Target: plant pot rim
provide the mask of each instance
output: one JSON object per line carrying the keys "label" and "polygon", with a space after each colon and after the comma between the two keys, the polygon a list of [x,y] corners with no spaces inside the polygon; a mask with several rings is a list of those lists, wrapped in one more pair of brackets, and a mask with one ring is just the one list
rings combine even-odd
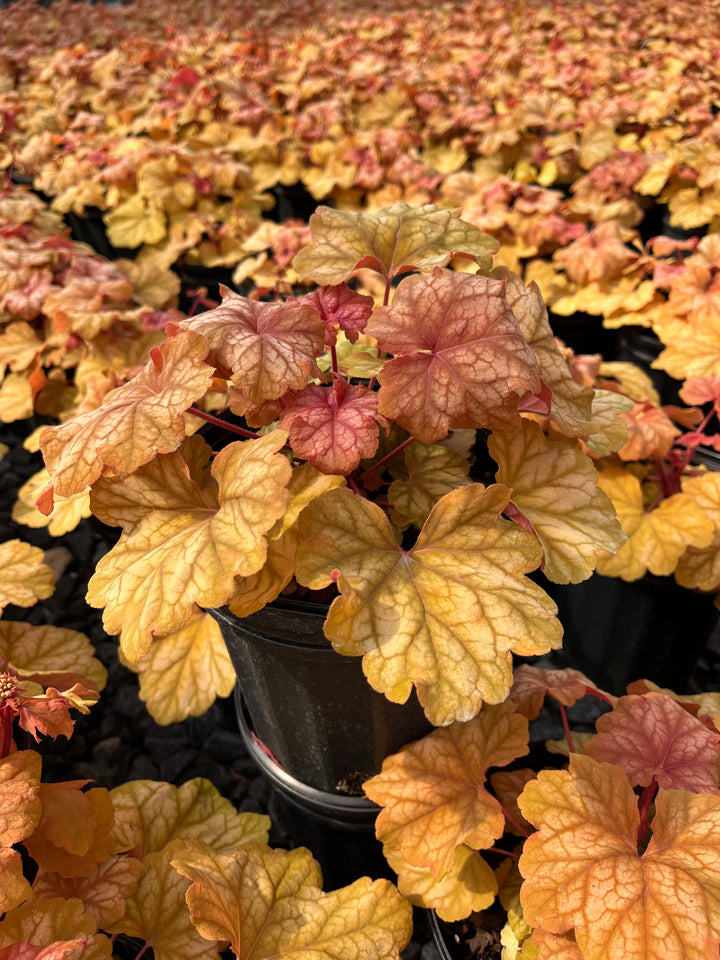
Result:
{"label": "plant pot rim", "polygon": [[333,649],[329,641],[325,637],[321,642],[281,636],[269,629],[264,629],[259,625],[262,615],[267,611],[285,612],[319,617],[324,622],[329,609],[329,605],[313,601],[295,600],[283,598],[278,598],[254,613],[246,617],[239,617],[232,613],[228,607],[214,608],[208,611],[215,619],[223,620],[230,625],[237,623],[242,623],[242,629],[254,637],[269,642],[285,646],[308,649],[328,648]]}
{"label": "plant pot rim", "polygon": [[285,797],[296,803],[317,813],[334,816],[343,822],[355,820],[373,822],[380,809],[379,806],[364,796],[327,792],[308,785],[290,775],[275,761],[265,751],[252,731],[240,689],[236,685],[235,696],[239,729],[251,758],[270,781]]}

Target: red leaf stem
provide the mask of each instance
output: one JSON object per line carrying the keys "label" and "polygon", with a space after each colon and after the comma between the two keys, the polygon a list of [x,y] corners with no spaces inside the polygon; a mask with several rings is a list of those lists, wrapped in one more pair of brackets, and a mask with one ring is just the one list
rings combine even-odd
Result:
{"label": "red leaf stem", "polygon": [[247,438],[256,439],[259,435],[256,433],[236,426],[195,408],[191,406],[187,412],[197,416],[209,423],[226,429],[231,432],[238,434]]}
{"label": "red leaf stem", "polygon": [[366,478],[388,462],[397,454],[403,450],[413,442],[415,438],[410,436],[385,456],[367,470],[362,473],[357,479],[358,484],[362,484]]}
{"label": "red leaf stem", "polygon": [[530,835],[522,824],[520,824],[512,814],[501,804],[500,804],[503,814],[508,822],[510,822],[520,833],[526,840]]}

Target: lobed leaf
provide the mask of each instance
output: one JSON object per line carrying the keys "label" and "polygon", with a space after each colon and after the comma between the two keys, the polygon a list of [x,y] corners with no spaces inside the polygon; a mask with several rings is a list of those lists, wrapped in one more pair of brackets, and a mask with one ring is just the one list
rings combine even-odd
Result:
{"label": "lobed leaf", "polygon": [[521,664],[515,669],[513,683],[509,696],[515,705],[516,710],[529,720],[533,720],[539,715],[547,695],[567,707],[571,707],[580,699],[590,692],[598,689],[594,683],[581,672],[572,668],[558,669],[545,669],[528,664]]}
{"label": "lobed leaf", "polygon": [[357,267],[370,267],[389,279],[412,268],[422,271],[446,266],[455,252],[484,257],[496,253],[500,244],[476,227],[459,219],[459,211],[431,205],[414,208],[400,201],[376,213],[356,212],[321,207],[309,218],[312,242],[294,257],[293,266],[301,280],[311,280],[319,284],[337,284],[346,281]]}
{"label": "lobed leaf", "polygon": [[40,873],[33,884],[33,896],[40,901],[60,897],[66,900],[77,899],[82,901],[85,910],[95,921],[98,928],[106,928],[121,918],[125,912],[127,899],[135,893],[143,867],[141,861],[131,856],[115,855],[99,865],[90,876],[70,879],[56,873]]}
{"label": "lobed leaf", "polygon": [[275,431],[263,438],[230,444],[215,457],[208,485],[201,489],[190,476],[188,467],[179,452],[160,457],[123,480],[101,479],[92,493],[93,512],[105,522],[125,524],[127,530],[113,549],[103,557],[89,583],[88,602],[94,606],[105,606],[104,623],[108,633],[121,633],[122,651],[129,660],[136,661],[149,650],[154,636],[172,633],[182,628],[195,613],[197,605],[210,608],[223,606],[233,594],[236,576],[254,575],[263,565],[267,556],[266,534],[282,514],[290,498],[286,488],[291,472],[289,461],[278,452],[287,438],[283,431]]}
{"label": "lobed leaf", "polygon": [[250,845],[231,857],[219,856],[195,843],[177,853],[173,861],[177,870],[192,881],[187,897],[193,921],[202,935],[212,940],[229,940],[238,960],[261,960],[265,957],[294,957],[305,960],[394,960],[409,939],[411,931],[411,907],[388,881],[363,877],[346,887],[327,893],[320,891],[320,872],[307,850],[300,848],[289,852]]}
{"label": "lobed leaf", "polygon": [[575,445],[563,440],[552,440],[546,437],[540,427],[532,421],[523,420],[520,431],[513,435],[500,433],[492,435],[488,442],[489,453],[498,464],[497,480],[511,488],[511,501],[530,523],[543,548],[544,554],[543,570],[548,579],[557,583],[576,583],[586,579],[593,573],[599,549],[615,552],[626,540],[616,517],[611,499],[597,485],[597,473],[590,459]]}
{"label": "lobed leaf", "polygon": [[108,393],[100,406],[56,427],[46,429],[41,435],[40,445],[52,482],[37,502],[43,512],[50,513],[53,493],[65,498],[79,493],[108,471],[121,475],[133,472],[159,454],[171,452],[179,446],[186,433],[182,413],[208,390],[211,384],[212,367],[203,362],[208,350],[207,344],[202,337],[190,332],[167,340],[151,351],[151,359],[134,379]]}
{"label": "lobed leaf", "polygon": [[202,335],[210,349],[208,359],[239,387],[253,404],[276,399],[291,390],[300,390],[306,386],[309,377],[320,376],[315,359],[323,352],[326,326],[316,309],[300,301],[269,303],[250,300],[223,286],[221,290],[223,301],[221,305],[197,317],[179,322],[176,329]]}
{"label": "lobed leaf", "polygon": [[650,693],[620,697],[611,712],[600,717],[596,723],[597,734],[584,744],[585,753],[599,762],[612,763],[622,768],[633,785],[648,786],[654,778],[661,788],[683,790],[695,793],[720,794],[720,733],[709,730],[700,720],[693,717],[677,702],[663,693]]}
{"label": "lobed leaf", "polygon": [[47,599],[54,592],[55,578],[51,569],[45,562],[43,550],[17,539],[0,543],[0,567],[4,573],[0,585],[0,614],[8,604],[24,607],[32,606],[39,600]]}
{"label": "lobed leaf", "polygon": [[541,385],[537,361],[506,301],[504,282],[436,269],[431,277],[411,276],[400,282],[391,306],[377,308],[367,327],[367,333],[376,338],[382,349],[395,355],[380,372],[379,411],[393,420],[423,443],[430,444],[444,437],[450,429],[474,427],[518,429],[518,393],[540,391]]}
{"label": "lobed leaf", "polygon": [[621,956],[626,960],[650,960],[662,955],[667,960],[715,960],[720,930],[720,861],[719,852],[720,796],[660,790],[657,797],[652,839],[643,855],[637,852],[638,807],[630,784],[621,768],[575,754],[571,756],[569,771],[544,771],[524,789],[519,802],[524,816],[539,829],[525,843],[519,866],[524,879],[521,900],[526,921],[550,934],[563,934],[573,929],[583,960],[603,960],[610,956]]}
{"label": "lobed leaf", "polygon": [[507,696],[512,680],[510,650],[525,655],[539,654],[559,645],[562,629],[555,616],[555,604],[525,574],[538,565],[540,547],[533,535],[500,518],[510,494],[506,487],[474,484],[446,494],[433,509],[412,550],[402,550],[382,509],[347,490],[334,490],[309,505],[299,520],[300,541],[296,575],[299,581],[314,590],[324,587],[336,579],[342,595],[332,603],[325,626],[326,634],[340,654],[364,656],[364,670],[372,686],[395,702],[406,702],[413,684],[431,722],[438,726],[475,716],[484,701],[500,702]]}
{"label": "lobed leaf", "polygon": [[527,720],[514,712],[514,705],[507,701],[498,705],[487,706],[473,719],[439,729],[384,760],[381,773],[364,782],[365,795],[382,807],[376,821],[376,833],[388,854],[416,867],[430,870],[435,879],[441,879],[451,870],[456,849],[463,844],[475,849],[487,848],[503,834],[505,822],[500,804],[484,787],[487,769],[492,766],[503,766],[528,752]]}

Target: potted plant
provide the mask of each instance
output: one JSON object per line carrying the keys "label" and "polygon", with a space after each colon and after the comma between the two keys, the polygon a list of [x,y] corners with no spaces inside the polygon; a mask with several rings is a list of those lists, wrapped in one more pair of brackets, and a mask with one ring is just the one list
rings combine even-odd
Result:
{"label": "potted plant", "polygon": [[[581,672],[520,665],[507,702],[487,707],[472,720],[439,729],[385,760],[382,772],[365,783],[366,793],[382,806],[376,829],[390,863],[398,873],[398,886],[413,903],[434,908],[438,918],[451,924],[444,937],[439,923],[438,938],[444,959],[472,956],[472,944],[503,944],[503,955],[535,960],[634,960],[662,956],[676,960],[717,956],[720,922],[715,905],[717,849],[720,838],[720,742],[717,693],[682,697],[641,680],[619,699],[599,689]],[[545,702],[554,704],[556,721],[566,737],[539,750],[537,724],[544,722]],[[588,697],[599,705],[595,725],[570,719]],[[487,935],[494,912],[503,915],[496,938]]]}
{"label": "potted plant", "polygon": [[[226,291],[221,306],[172,325],[138,377],[106,395],[96,408],[42,433],[40,443],[51,479],[37,501],[42,511],[90,486],[91,511],[104,523],[124,528],[119,541],[100,562],[89,584],[88,602],[103,607],[107,632],[119,634],[123,657],[138,662],[160,638],[205,629],[209,613],[240,618],[234,633],[268,635],[266,606],[282,632],[288,615],[271,612],[277,598],[317,597],[331,606],[306,640],[343,667],[352,662],[363,691],[375,704],[361,709],[336,698],[330,721],[312,722],[301,732],[309,747],[317,730],[342,743],[344,769],[316,770],[309,785],[327,792],[377,772],[384,755],[412,737],[413,724],[404,733],[398,717],[383,720],[384,707],[407,703],[413,688],[424,711],[423,728],[471,719],[485,703],[502,703],[512,683],[512,653],[535,656],[560,646],[562,631],[552,599],[527,575],[542,566],[548,579],[575,583],[591,575],[598,550],[616,550],[624,537],[583,443],[605,436],[615,412],[593,404],[593,390],[576,383],[552,335],[539,292],[489,260],[498,244],[448,209],[400,203],[372,215],[321,208],[310,220],[312,239],[292,263],[302,281],[319,283],[315,290],[283,301],[261,302]],[[251,707],[249,719],[270,752],[279,719],[267,686],[260,697],[269,720]],[[498,482],[487,485],[471,476],[475,431],[498,465]],[[238,671],[240,691],[248,701],[264,654],[245,652]],[[381,277],[382,303],[354,290],[346,283],[358,270]],[[367,736],[338,736],[337,724],[368,709]],[[195,430],[205,422],[241,439],[211,448]],[[291,776],[297,776],[302,745],[276,757]],[[551,437],[522,412],[550,417],[557,433]],[[371,738],[370,759],[352,755]],[[331,759],[336,752],[326,744],[312,749]],[[288,720],[297,729],[297,703]],[[474,272],[448,269],[450,261]],[[293,679],[286,667],[277,677]]]}

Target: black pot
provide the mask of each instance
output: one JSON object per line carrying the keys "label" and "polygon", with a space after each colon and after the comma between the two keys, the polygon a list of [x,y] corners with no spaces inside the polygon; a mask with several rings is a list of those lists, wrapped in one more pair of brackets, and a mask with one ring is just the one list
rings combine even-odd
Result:
{"label": "black pot", "polygon": [[394,704],[371,688],[363,673],[361,658],[343,656],[334,651],[322,632],[327,606],[299,601],[278,600],[247,618],[235,618],[226,608],[211,611],[221,629],[238,678],[238,686],[245,702],[253,731],[283,769],[291,777],[316,790],[339,794],[351,791],[362,794],[362,780],[379,772],[384,758],[432,729],[414,694],[405,705]]}
{"label": "black pot", "polygon": [[85,243],[90,246],[101,256],[108,260],[125,259],[134,259],[138,252],[139,248],[118,248],[113,246],[108,239],[102,212],[97,206],[86,206],[83,217],[69,211],[65,215],[65,220],[71,230],[71,237],[77,241]]}
{"label": "black pot", "polygon": [[657,577],[649,574],[633,583],[594,574],[580,584],[559,585],[547,582],[542,585],[558,605],[558,616],[564,628],[563,649],[554,658],[558,666],[570,666],[582,671],[601,688],[616,695],[624,694],[628,684],[637,679],[647,679],[682,694],[689,678],[720,617],[711,597],[679,586],[672,577]]}
{"label": "black pot", "polygon": [[307,222],[310,217],[321,203],[327,204],[328,200],[318,202],[306,189],[301,183],[286,185],[278,183],[269,191],[275,199],[275,206],[264,214],[266,218],[281,223],[291,220],[301,220]]}
{"label": "black pot", "polygon": [[647,373],[664,404],[682,404],[678,393],[683,383],[671,377],[664,371],[652,368],[652,364],[664,349],[663,344],[652,330],[643,327],[629,326],[620,330],[617,342],[617,360],[625,362],[631,362]]}
{"label": "black pot", "polygon": [[356,796],[318,790],[292,777],[271,759],[250,728],[249,718],[236,686],[236,699],[239,727],[249,754],[259,769],[268,779],[273,790],[270,812],[274,822],[280,823],[293,846],[307,846],[321,866],[326,889],[335,889],[353,882],[360,876],[381,877],[396,880],[382,853],[382,845],[375,837],[375,820],[380,808],[363,795]]}
{"label": "black pot", "polygon": [[198,264],[178,263],[170,268],[179,276],[181,284],[178,307],[181,312],[188,316],[193,309],[193,315],[197,315],[211,308],[203,303],[196,303],[196,295],[194,291],[201,287],[207,288],[207,299],[220,303],[222,299],[219,286],[224,285],[239,294],[246,295],[252,289],[248,286],[239,286],[234,284],[232,279],[233,271],[226,267],[208,267]]}
{"label": "black pot", "polygon": [[551,328],[554,335],[559,338],[578,355],[601,353],[605,359],[612,359],[616,353],[617,330],[604,328],[602,316],[578,312],[567,317],[556,315],[549,311],[549,319]]}

